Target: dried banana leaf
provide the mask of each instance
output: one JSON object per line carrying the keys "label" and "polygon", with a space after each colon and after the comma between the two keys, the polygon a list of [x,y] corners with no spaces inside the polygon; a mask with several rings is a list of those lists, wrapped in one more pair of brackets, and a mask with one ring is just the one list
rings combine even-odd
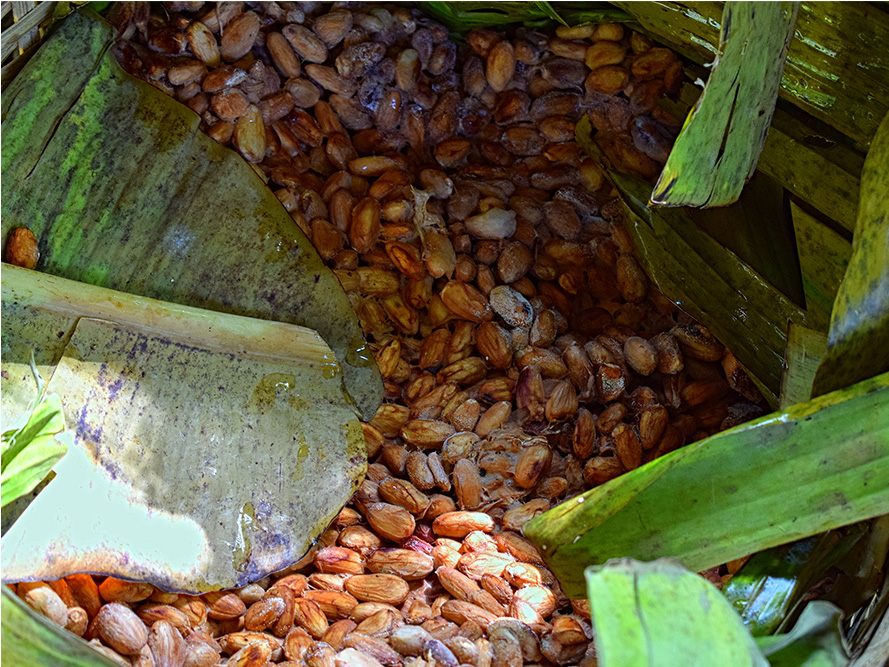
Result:
{"label": "dried banana leaf", "polygon": [[4,239],[13,227],[28,226],[39,239],[41,271],[134,294],[235,314],[293,323],[317,329],[332,348],[343,369],[345,385],[366,419],[373,415],[382,397],[382,381],[348,300],[333,273],[324,266],[308,239],[246,162],[199,131],[199,116],[153,87],[124,73],[107,50],[114,32],[105,21],[88,11],[79,10],[70,15],[6,90],[2,102],[2,178],[6,186],[0,207]]}
{"label": "dried banana leaf", "polygon": [[599,662],[604,667],[650,667],[686,664],[748,666],[768,667],[769,663],[763,656],[753,638],[718,590],[703,578],[668,560],[660,560],[648,563],[622,559],[600,566],[588,567],[585,573],[595,641]]}
{"label": "dried banana leaf", "polygon": [[[889,49],[889,15],[875,4],[862,2],[814,2],[801,5],[797,19],[795,37],[790,45],[779,95],[803,110],[864,145],[869,144],[889,106],[889,63],[885,56]],[[699,63],[711,62],[716,53],[723,6],[722,2],[630,2],[618,1],[613,3],[636,18],[643,28]]]}
{"label": "dried banana leaf", "polygon": [[538,547],[569,598],[583,593],[582,568],[622,556],[647,560],[675,557],[691,570],[698,571],[771,547],[889,512],[889,402],[889,374],[885,374],[701,440],[591,490],[526,523],[524,532]]}
{"label": "dried banana leaf", "polygon": [[677,139],[651,196],[652,204],[669,206],[719,207],[735,202],[754,171],[764,143],[774,108],[799,4],[795,2],[778,2],[760,3],[729,1],[724,6],[718,52],[704,90],[683,127]]}
{"label": "dried banana leaf", "polygon": [[366,469],[363,433],[354,408],[343,390],[341,371],[332,352],[316,332],[285,323],[254,319],[151,300],[4,264],[2,301],[3,419],[14,421],[33,399],[28,392],[7,392],[21,382],[34,391],[28,357],[33,347],[48,392],[58,393],[75,443],[54,469],[55,476],[1,539],[3,581],[51,580],[83,571],[154,583],[162,589],[192,593],[244,585],[293,564],[310,548],[354,492]]}
{"label": "dried banana leaf", "polygon": [[874,137],[862,171],[860,199],[851,257],[834,303],[831,319],[827,353],[818,370],[813,387],[813,397],[889,370],[889,114],[887,114]]}
{"label": "dried banana leaf", "polygon": [[0,642],[0,660],[8,665],[28,665],[34,667],[117,667],[115,663],[101,654],[79,637],[69,632],[33,611],[20,599],[3,585],[0,606],[2,610],[2,642]]}

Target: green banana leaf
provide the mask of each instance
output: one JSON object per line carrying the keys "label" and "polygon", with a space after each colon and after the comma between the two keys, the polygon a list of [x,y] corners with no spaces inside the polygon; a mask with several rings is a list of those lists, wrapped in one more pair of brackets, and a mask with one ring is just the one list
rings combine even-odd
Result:
{"label": "green banana leaf", "polygon": [[836,297],[831,318],[827,352],[817,372],[813,387],[813,397],[889,369],[889,114],[887,114],[874,137],[861,174],[861,189],[851,258]]}
{"label": "green banana leaf", "polygon": [[687,207],[683,209],[698,226],[736,255],[791,301],[802,308],[806,307],[806,297],[792,220],[786,194],[781,184],[766,174],[756,171],[734,204],[713,209]]}
{"label": "green banana leaf", "polygon": [[28,665],[32,667],[115,667],[116,663],[101,654],[82,639],[58,626],[32,610],[4,585],[0,602],[2,613],[0,652],[0,661],[11,666]]}
{"label": "green banana leaf", "polygon": [[677,563],[665,559],[647,563],[623,559],[586,568],[585,574],[595,641],[601,667],[665,667],[675,665],[722,665],[767,667],[768,663],[740,619],[715,587],[700,576],[690,572]]}
{"label": "green banana leaf", "polygon": [[575,25],[588,22],[625,22],[633,19],[630,15],[605,2],[559,2],[555,4],[544,1],[518,2],[507,1],[494,3],[486,2],[460,2],[427,1],[418,3],[424,12],[440,21],[452,31],[464,37],[466,33],[475,28],[491,27],[516,23],[538,26],[552,21],[564,25]]}
{"label": "green banana leaf", "polygon": [[823,578],[830,567],[836,565],[863,536],[864,526],[855,524],[842,531],[833,531],[754,554],[734,576],[724,586],[723,593],[754,636],[770,635],[788,624],[790,614],[810,588]]}
{"label": "green banana leaf", "polygon": [[848,663],[838,626],[842,612],[829,602],[815,601],[808,605],[791,631],[786,634],[754,638],[716,588],[706,580],[667,558],[649,563],[622,559],[586,569],[585,574],[598,659],[602,667],[669,667],[675,665],[711,665],[791,667],[839,667]]}
{"label": "green banana leaf", "polygon": [[647,560],[675,557],[691,570],[700,571],[761,550],[889,512],[889,428],[889,373],[703,439],[595,488],[528,522],[523,531],[537,546],[569,597],[583,593],[582,567],[599,564],[617,556]]}
{"label": "green banana leaf", "polygon": [[14,422],[33,405],[35,391],[30,362],[32,348],[48,392],[58,394],[74,444],[54,469],[55,476],[3,536],[0,557],[4,582],[50,580],[85,571],[152,583],[164,589],[192,593],[242,586],[291,565],[305,554],[355,491],[366,469],[363,433],[333,353],[316,332],[296,326],[155,301],[4,264],[2,279],[2,326],[3,419]]}
{"label": "green banana leaf", "polygon": [[2,500],[0,506],[4,507],[34,490],[49,473],[53,466],[64,456],[72,442],[72,435],[66,431],[61,402],[57,394],[53,394],[41,399],[28,416],[27,422],[19,428],[4,432],[2,438],[2,475],[0,475],[0,489],[2,489]]}
{"label": "green banana leaf", "polygon": [[[648,274],[664,294],[703,323],[731,349],[773,406],[777,406],[781,380],[788,322],[793,321],[803,325],[808,323],[807,314],[765,281],[736,255],[700,229],[682,208],[649,209],[646,205],[648,184],[612,170],[609,175],[622,196],[625,227],[632,239],[639,258]],[[576,138],[587,153],[596,157],[601,154],[590,137],[591,123],[584,117],[576,126]]]}
{"label": "green banana leaf", "polygon": [[28,226],[38,239],[41,257],[38,269],[67,278],[166,301],[240,315],[287,322],[317,329],[334,351],[342,367],[346,387],[366,419],[373,415],[382,398],[382,383],[356,317],[341,286],[288,213],[246,162],[199,131],[199,116],[151,86],[124,73],[107,49],[114,39],[112,26],[91,12],[80,9],[69,16],[4,92],[2,103],[2,232],[5,239],[12,227]]}
{"label": "green banana leaf", "polygon": [[[889,51],[889,15],[875,4],[860,2],[816,2],[801,4],[796,23],[796,34],[789,48],[780,90],[781,97],[865,147],[869,144],[883,117],[889,110],[889,65],[883,55]],[[724,3],[712,1],[677,2],[628,2],[620,0],[612,3],[634,16],[644,30],[700,64],[711,62],[718,51],[718,41]]]}
{"label": "green banana leaf", "polygon": [[744,186],[753,174],[768,131],[799,6],[799,2],[780,2],[758,3],[728,1],[723,10],[718,53],[704,89],[675,143],[651,196],[652,204],[670,206],[719,207],[737,201]]}
{"label": "green banana leaf", "polygon": [[844,648],[840,628],[842,611],[831,603],[821,600],[814,600],[808,604],[791,631],[785,634],[756,638],[757,644],[772,667],[841,667],[848,664],[848,657]]}
{"label": "green banana leaf", "polygon": [[851,243],[839,233],[792,202],[791,211],[797,246],[807,309],[812,321],[812,325],[820,331],[828,332],[833,304],[851,255]]}
{"label": "green banana leaf", "polygon": [[785,354],[785,369],[782,376],[780,398],[780,408],[788,407],[794,404],[805,402],[811,395],[812,384],[818,367],[826,352],[827,346],[827,338],[825,334],[795,324],[791,322],[789,327],[787,346]]}

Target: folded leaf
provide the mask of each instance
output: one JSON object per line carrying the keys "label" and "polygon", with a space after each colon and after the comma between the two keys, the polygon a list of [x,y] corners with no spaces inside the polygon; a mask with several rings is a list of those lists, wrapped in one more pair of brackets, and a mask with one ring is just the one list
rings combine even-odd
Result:
{"label": "folded leaf", "polygon": [[4,239],[13,227],[28,226],[39,240],[41,271],[134,294],[234,314],[293,323],[317,329],[332,348],[343,369],[345,385],[366,419],[373,415],[382,397],[382,382],[346,294],[289,214],[246,162],[199,131],[199,117],[188,108],[122,70],[107,50],[114,37],[112,27],[91,12],[80,10],[71,14],[4,92],[2,103],[2,178],[6,187],[0,206]]}
{"label": "folded leaf", "polygon": [[848,657],[844,651],[840,625],[843,615],[841,610],[829,602],[822,600],[810,601],[792,630],[786,634],[757,638],[757,644],[767,658],[771,667],[842,667],[848,664]]}
{"label": "folded leaf", "polygon": [[796,606],[811,587],[826,576],[828,569],[836,565],[862,537],[864,526],[859,524],[842,531],[834,531],[770,549],[753,555],[744,565],[725,585],[722,592],[754,636],[770,635],[786,625]]}
{"label": "folded leaf", "polygon": [[[808,321],[806,313],[773,287],[735,254],[699,228],[683,208],[650,208],[645,204],[649,190],[648,183],[610,169],[608,176],[621,195],[624,228],[632,239],[636,255],[655,284],[667,297],[704,324],[731,349],[771,404],[777,406],[788,322],[792,321],[805,325]],[[585,116],[576,125],[575,138],[588,154],[601,160],[603,154],[590,136],[592,125]]]}
{"label": "folded leaf", "polygon": [[742,666],[746,665],[767,667],[768,663],[757,648],[755,642],[737,615],[715,587],[703,578],[668,560],[661,560],[647,563],[624,559],[589,568],[585,571],[595,642],[600,663],[604,667],[653,667],[685,664]]}
{"label": "folded leaf", "polygon": [[849,261],[851,253],[851,242],[822,222],[792,202],[791,211],[807,308],[813,327],[826,333],[829,327],[831,313],[836,295]]}
{"label": "folded leaf", "polygon": [[[858,2],[817,2],[801,4],[796,24],[796,35],[790,46],[781,84],[781,96],[811,115],[864,145],[868,145],[889,105],[889,68],[883,55],[889,50],[889,15],[875,4]],[[643,28],[692,59],[702,63],[710,62],[717,52],[723,3],[710,1],[680,2],[626,2],[618,0],[614,4],[634,16]]]}
{"label": "folded leaf", "polygon": [[827,353],[818,370],[813,387],[813,397],[889,370],[889,114],[886,114],[874,137],[861,174],[861,190],[851,257],[835,300],[831,320]]}
{"label": "folded leaf", "polygon": [[56,475],[4,535],[0,552],[4,581],[51,580],[83,571],[152,583],[165,589],[192,593],[241,586],[287,567],[304,555],[353,494],[366,469],[363,433],[342,383],[342,374],[332,352],[316,332],[289,324],[254,319],[151,300],[12,266],[3,266],[3,412],[13,417],[31,403],[28,395],[7,394],[7,388],[25,382],[32,386],[29,349],[36,346],[47,391],[58,393],[74,441],[67,455],[53,468]]}
{"label": "folded leaf", "polygon": [[619,556],[650,560],[673,556],[695,572],[771,547],[889,512],[889,489],[883,481],[889,478],[889,374],[885,374],[698,441],[591,490],[526,523],[524,533],[535,542],[569,598],[583,593],[581,569]]}
{"label": "folded leaf", "polygon": [[674,145],[651,197],[652,203],[660,205],[707,207],[725,206],[736,201],[748,179],[752,176],[764,143],[773,112],[798,9],[799,2],[771,2],[767,3],[727,2],[723,10],[718,52],[705,87]]}
{"label": "folded leaf", "polygon": [[29,665],[35,667],[116,667],[115,663],[101,654],[79,637],[54,624],[43,616],[33,611],[20,599],[3,586],[0,607],[2,607],[2,642],[0,642],[0,659],[8,665]]}
{"label": "folded leaf", "polygon": [[785,367],[781,382],[780,407],[788,407],[794,404],[805,402],[811,395],[812,384],[818,367],[826,352],[827,346],[827,338],[825,334],[795,324],[791,322],[789,326],[787,346],[785,353]]}

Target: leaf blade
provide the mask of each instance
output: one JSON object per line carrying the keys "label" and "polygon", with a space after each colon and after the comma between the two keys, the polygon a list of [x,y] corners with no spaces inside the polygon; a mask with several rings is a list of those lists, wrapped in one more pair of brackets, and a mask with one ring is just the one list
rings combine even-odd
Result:
{"label": "leaf blade", "polygon": [[756,5],[752,3],[729,2],[724,6],[719,44],[719,52],[703,92],[682,129],[651,195],[651,202],[656,205],[706,207],[724,206],[736,202],[744,186],[752,175],[764,143],[775,104],[799,4],[791,2]]}
{"label": "leaf blade", "polygon": [[[889,512],[889,489],[875,488],[873,480],[889,478],[889,375],[883,375],[699,441],[598,487],[534,519],[525,526],[525,534],[535,542],[569,597],[583,591],[578,567],[626,556],[647,560],[663,557],[674,557],[696,572],[769,547]],[[794,478],[794,488],[786,488],[787,478]],[[732,460],[732,468],[727,471],[725,461]],[[765,524],[761,517],[770,516],[772,520]]]}

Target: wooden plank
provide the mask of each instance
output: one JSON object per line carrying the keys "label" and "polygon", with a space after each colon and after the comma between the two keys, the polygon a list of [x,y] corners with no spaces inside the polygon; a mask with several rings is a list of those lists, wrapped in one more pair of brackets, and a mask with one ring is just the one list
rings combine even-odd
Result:
{"label": "wooden plank", "polygon": [[[865,146],[869,144],[880,122],[889,109],[889,15],[867,2],[811,2],[801,4],[794,38],[789,51],[780,95]],[[636,17],[643,27],[661,39],[676,45],[678,51],[702,64],[713,61],[719,34],[723,2],[625,2],[612,3]]]}

